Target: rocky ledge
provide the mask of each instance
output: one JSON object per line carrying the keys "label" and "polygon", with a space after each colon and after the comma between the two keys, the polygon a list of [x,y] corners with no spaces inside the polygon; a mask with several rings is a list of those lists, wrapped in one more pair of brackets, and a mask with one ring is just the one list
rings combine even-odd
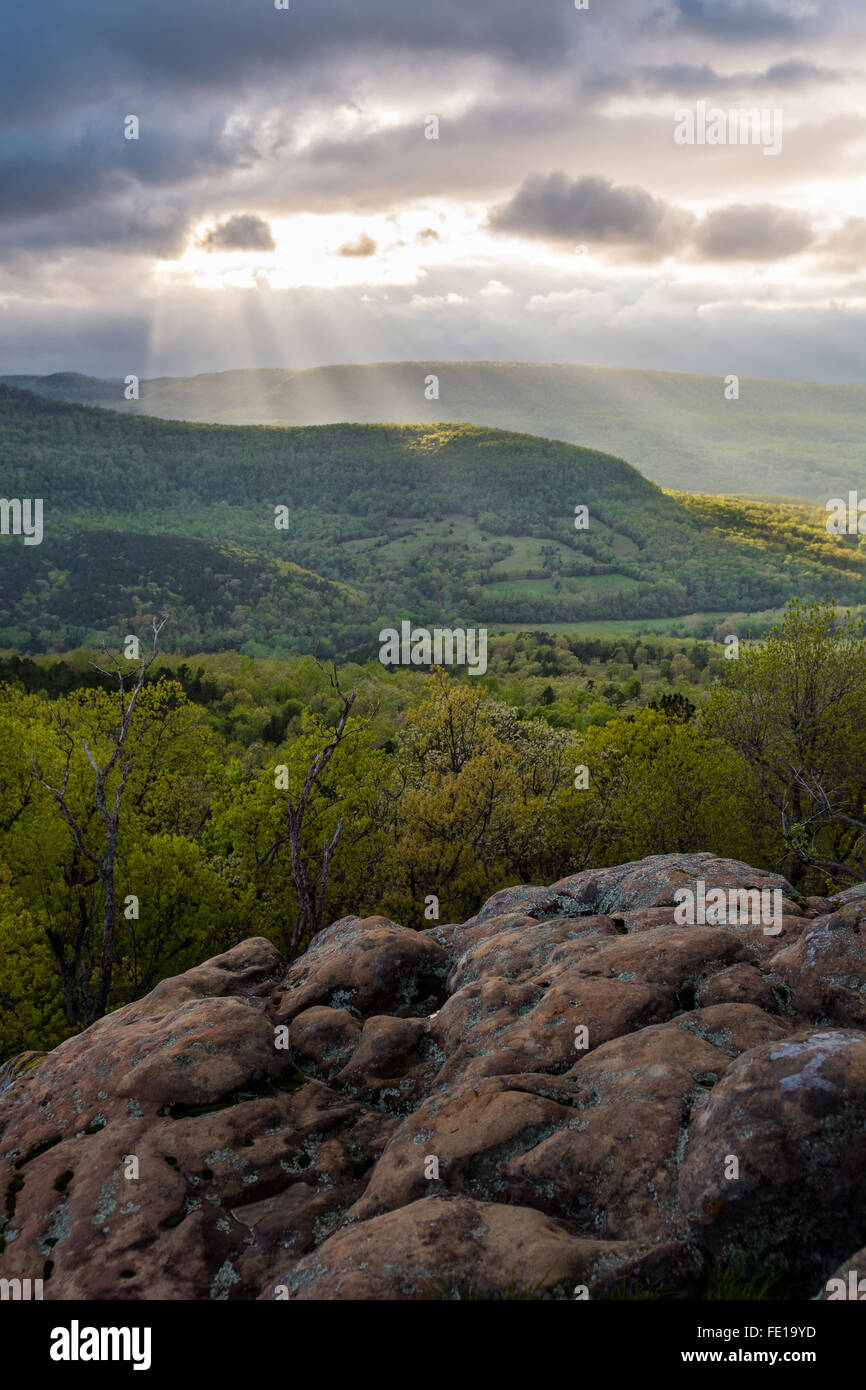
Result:
{"label": "rocky ledge", "polygon": [[[325,930],[290,969],[267,939],[254,938],[159,987],[46,1054],[26,1053],[0,1068],[0,1278],[43,1278],[45,1299],[431,1299],[449,1297],[657,1295],[697,1299],[747,1257],[792,1297],[821,1297],[830,1278],[866,1264],[866,883],[829,900],[799,898],[784,879],[710,854],[661,856],[571,876],[549,887],[517,887],[495,894],[471,920],[415,933],[380,917],[342,919]],[[677,926],[673,893],[698,881],[712,887],[781,890],[781,931],[771,936],[759,925]]]}

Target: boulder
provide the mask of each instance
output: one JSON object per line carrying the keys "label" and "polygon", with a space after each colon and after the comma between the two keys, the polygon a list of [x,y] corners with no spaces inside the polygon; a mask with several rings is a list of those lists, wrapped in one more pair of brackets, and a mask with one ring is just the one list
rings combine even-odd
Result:
{"label": "boulder", "polygon": [[361,1018],[389,1012],[401,1017],[425,1016],[444,998],[444,983],[449,961],[446,952],[430,934],[408,930],[380,916],[365,918],[347,917],[320,932],[300,959],[294,963],[271,1000],[271,1016],[278,1022],[289,1021],[315,1004],[345,1010]]}
{"label": "boulder", "polygon": [[857,901],[836,911],[817,917],[791,944],[776,952],[770,959],[769,968],[789,987],[791,1004],[796,1011],[816,1021],[860,1027],[866,1026],[866,901]]}
{"label": "boulder", "polygon": [[854,1030],[817,1030],[810,1028],[752,1048],[735,1060],[692,1116],[679,1180],[678,1201],[697,1241],[722,1257],[744,1248],[760,1251],[765,1258],[781,1257],[796,1280],[816,1280],[866,1239],[866,1189],[861,1178],[866,1160],[866,1033]]}
{"label": "boulder", "polygon": [[[255,937],[171,980],[48,1052],[29,1051],[0,1065],[0,1278],[43,1279],[45,1299],[336,1299],[543,1298],[703,1295],[708,1277],[747,1250],[779,1268],[796,1297],[823,1296],[834,1273],[865,1275],[866,1193],[866,884],[827,900],[800,900],[783,878],[710,854],[677,854],[573,874],[549,886],[520,886],[495,893],[470,920],[412,932],[382,917],[346,917],[326,928],[290,967],[267,940]],[[684,926],[674,921],[674,892],[701,879],[707,887],[780,890],[783,931],[769,936],[758,923]]]}
{"label": "boulder", "polygon": [[640,1242],[601,1242],[575,1238],[564,1225],[532,1209],[469,1199],[427,1197],[332,1235],[314,1254],[305,1257],[261,1296],[299,1300],[434,1300],[438,1299],[576,1297],[584,1290],[609,1290],[615,1282],[653,1284],[673,1276],[680,1282],[697,1279],[694,1261],[683,1247],[649,1250]]}

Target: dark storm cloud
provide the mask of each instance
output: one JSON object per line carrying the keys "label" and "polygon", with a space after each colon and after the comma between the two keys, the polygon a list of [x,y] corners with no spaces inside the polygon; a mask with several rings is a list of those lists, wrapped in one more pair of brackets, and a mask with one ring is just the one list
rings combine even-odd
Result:
{"label": "dark storm cloud", "polygon": [[[530,141],[555,145],[565,129],[594,122],[593,99],[631,91],[718,91],[740,80],[799,86],[827,72],[799,59],[782,60],[763,74],[720,77],[711,62],[677,62],[676,39],[704,20],[701,4],[615,0],[581,14],[564,0],[449,0],[365,0],[293,0],[290,11],[276,11],[271,0],[153,0],[146,6],[91,0],[68,6],[49,0],[47,6],[15,6],[4,23],[4,43],[0,52],[0,129],[6,121],[6,151],[0,154],[0,221],[52,216],[40,237],[63,248],[71,211],[86,208],[98,232],[97,209],[148,192],[181,206],[192,223],[256,204],[271,214],[380,206],[395,195],[462,191],[499,177],[506,154],[523,174]],[[443,138],[419,158],[418,131],[423,120],[385,129],[368,122],[323,137],[320,123],[309,141],[299,134],[307,108],[365,111],[353,100],[356,85],[375,79],[387,97],[390,77],[422,69],[445,97],[474,76],[474,65],[496,78],[457,118],[443,117]],[[657,69],[647,64],[645,17],[666,22],[662,50],[668,60]],[[141,117],[141,140],[123,141],[123,119],[130,112]],[[844,13],[831,3],[823,7],[825,37]],[[652,231],[637,229],[636,244],[653,245]],[[248,127],[228,121],[239,110],[248,115]],[[654,241],[665,245],[671,230],[663,226]],[[732,0],[735,13],[756,7]],[[765,1],[758,12],[776,13]],[[606,239],[615,236],[616,213]],[[640,208],[622,214],[640,218]]]}
{"label": "dark storm cloud", "polygon": [[[140,186],[166,188],[187,184],[191,203],[196,182],[222,174],[235,175],[262,160],[278,161],[283,168],[295,155],[293,128],[310,103],[353,107],[353,87],[381,70],[386,88],[388,73],[414,64],[447,75],[443,90],[453,87],[452,60],[484,60],[519,73],[537,68],[549,76],[564,64],[579,30],[579,18],[558,0],[537,0],[530,25],[524,0],[440,0],[434,5],[396,0],[297,0],[288,11],[276,11],[271,0],[151,0],[147,6],[92,0],[68,5],[49,0],[47,5],[15,5],[5,17],[0,55],[0,221],[60,213]],[[277,131],[268,148],[252,144],[249,130],[226,131],[226,121],[238,108],[252,113],[251,130],[263,111]],[[359,151],[338,138],[335,144],[335,185]],[[122,123],[129,113],[141,117],[141,139],[125,142]],[[54,228],[57,245],[65,243],[63,219]]]}
{"label": "dark storm cloud", "polygon": [[267,251],[274,250],[276,245],[269,223],[258,215],[252,214],[237,214],[208,230],[199,240],[199,246],[208,251],[262,250]]}
{"label": "dark storm cloud", "polygon": [[[139,112],[120,109],[110,115],[104,109],[73,127],[23,132],[14,140],[8,138],[0,154],[0,222],[68,209],[127,191],[177,187],[198,179],[248,167],[259,158],[243,129],[226,130],[224,119],[210,112],[190,113],[172,123],[164,113],[158,118],[141,113],[139,139],[124,139],[124,117]],[[57,241],[62,240],[62,227],[57,227]]]}
{"label": "dark storm cloud", "polygon": [[118,4],[116,0],[86,0],[63,6],[50,0],[48,4],[17,5],[4,18],[4,40],[0,63],[0,120],[13,125],[28,117],[39,122],[66,115],[76,106],[92,100],[93,91],[114,95],[131,110],[130,99],[184,90],[224,89],[279,73],[292,77],[283,97],[290,106],[296,99],[300,69],[328,65],[330,85],[347,65],[358,68],[374,53],[485,55],[522,67],[559,65],[576,36],[575,12],[559,0],[534,0],[531,21],[524,0],[437,0],[436,4],[389,0],[337,0],[295,1],[289,10],[277,11],[269,0],[149,0],[148,5]]}
{"label": "dark storm cloud", "polygon": [[171,258],[180,254],[188,240],[191,226],[189,215],[183,208],[162,200],[155,201],[137,197],[94,205],[86,204],[69,212],[59,227],[55,217],[47,215],[0,226],[0,259],[8,260],[20,252],[57,253],[59,246],[63,253],[86,250],[118,256],[137,254],[150,257]]}
{"label": "dark storm cloud", "polygon": [[813,82],[825,83],[839,79],[841,74],[831,69],[801,60],[791,60],[771,65],[758,81],[779,87],[794,87],[803,86]]}
{"label": "dark storm cloud", "polygon": [[712,91],[724,81],[709,64],[694,65],[683,61],[653,67],[645,66],[640,68],[638,74],[639,83],[646,89],[675,92],[701,90]]}
{"label": "dark storm cloud", "polygon": [[[689,263],[760,262],[810,249],[816,266],[843,274],[857,263],[857,221],[827,236],[827,207],[805,201],[802,186],[849,175],[863,131],[846,70],[864,17],[855,0],[597,0],[583,13],[565,0],[295,0],[288,11],[275,11],[272,0],[33,0],[7,6],[0,62],[0,314],[8,371],[70,366],[121,377],[151,356],[163,372],[280,362],[305,353],[304,363],[342,360],[349,342],[368,360],[439,356],[585,359],[717,369],[747,337],[757,374],[788,375],[818,358],[841,377],[854,370],[854,317],[831,309],[784,317],[757,302],[753,276],[738,305],[735,274],[706,275],[700,299],[686,301],[667,255]],[[420,220],[394,230],[430,264],[406,292],[327,288],[291,292],[180,291],[185,275],[162,277],[153,259],[179,256],[194,230],[249,217],[344,212],[357,218],[332,238],[355,237],[372,218],[417,202],[426,206]],[[591,243],[610,282],[586,298],[584,257],[543,285],[536,255],[520,282],[512,250],[487,240],[484,255],[449,233],[435,256],[421,250],[424,224],[445,199],[462,200],[471,221],[480,205],[492,205],[491,228],[565,247]],[[679,151],[670,132],[677,92],[727,105],[785,105],[786,151],[779,161],[750,158],[756,151]],[[797,215],[765,206],[776,197],[810,207],[824,241]],[[716,338],[697,307],[722,302],[723,333]],[[641,279],[646,298],[623,303],[611,287]],[[427,110],[441,115],[441,140],[422,139]],[[141,140],[123,141],[124,116],[141,117]],[[701,218],[677,202],[712,208],[725,199],[731,205]],[[796,296],[824,292],[798,280]],[[355,261],[359,282],[372,261]]]}

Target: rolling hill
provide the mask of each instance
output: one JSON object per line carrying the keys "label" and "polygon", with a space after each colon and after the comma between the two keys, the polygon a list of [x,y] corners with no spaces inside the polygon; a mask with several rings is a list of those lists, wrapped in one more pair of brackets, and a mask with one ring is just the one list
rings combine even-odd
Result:
{"label": "rolling hill", "polygon": [[[738,401],[725,400],[721,377],[680,373],[587,366],[488,362],[411,362],[296,369],[239,370],[185,378],[160,378],[142,382],[139,401],[125,402],[122,381],[106,381],[69,372],[39,377],[5,377],[0,380],[51,398],[163,418],[215,423],[296,426],[345,422],[436,423],[462,421],[562,440],[622,457],[661,486],[707,492],[811,498],[823,501],[858,485],[866,436],[866,387],[742,378]],[[424,383],[430,374],[439,378],[439,399],[427,400]]]}
{"label": "rolling hill", "polygon": [[[594,619],[661,618],[704,610],[752,611],[781,605],[793,594],[862,603],[866,557],[857,537],[828,537],[819,508],[667,494],[623,460],[557,441],[468,425],[231,427],[165,421],[54,401],[0,385],[0,492],[4,498],[43,498],[45,539],[36,547],[11,534],[0,538],[0,645],[53,651],[123,636],[154,611],[170,612],[172,640],[181,651],[239,649],[250,654],[374,655],[378,628],[409,620],[429,625],[545,623]],[[588,507],[588,529],[575,529],[577,507]],[[288,530],[274,526],[277,507],[288,508]]]}

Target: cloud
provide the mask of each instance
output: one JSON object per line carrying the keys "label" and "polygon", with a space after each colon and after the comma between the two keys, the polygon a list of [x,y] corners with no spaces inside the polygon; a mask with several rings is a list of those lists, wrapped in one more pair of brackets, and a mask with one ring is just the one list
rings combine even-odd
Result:
{"label": "cloud", "polygon": [[511,199],[490,210],[489,225],[492,230],[565,243],[586,239],[597,244],[651,248],[661,253],[673,246],[691,217],[671,207],[639,187],[614,185],[602,176],[589,176],[571,180],[562,171],[529,175]]}
{"label": "cloud", "polygon": [[674,0],[680,28],[687,31],[740,41],[778,37],[792,37],[810,28],[818,8],[805,5],[792,14],[792,6],[784,0],[777,6],[762,0],[723,0],[722,4],[714,0]]}
{"label": "cloud", "polygon": [[[153,0],[145,6],[118,6],[115,0],[78,0],[74,6],[52,5],[49,33],[38,5],[18,6],[4,24],[4,41],[0,59],[0,123],[16,124],[23,119],[68,118],[73,110],[92,102],[94,90],[109,93],[113,104],[158,98],[162,106],[174,94],[223,93],[243,83],[258,86],[274,81],[283,89],[290,73],[293,103],[305,75],[339,90],[347,73],[398,55],[406,59],[461,54],[491,57],[517,67],[550,70],[579,39],[574,13],[561,4],[547,4],[542,23],[528,23],[525,0],[439,0],[435,6],[396,0],[332,0],[319,4],[298,4],[283,12],[260,0]],[[123,106],[126,112],[140,109],[136,104]]]}
{"label": "cloud", "polygon": [[377,243],[369,234],[363,233],[354,241],[347,242],[338,247],[334,254],[344,257],[354,257],[361,258],[374,256],[379,248]]}
{"label": "cloud", "polygon": [[[164,265],[188,248],[193,228],[210,227],[208,249],[268,251],[282,219],[317,213],[347,218],[319,243],[351,262],[329,265],[335,282],[351,278],[358,293],[315,288],[303,302],[309,349],[323,361],[341,359],[350,322],[371,359],[428,355],[436,333],[441,356],[531,357],[548,351],[539,309],[527,316],[528,299],[550,288],[576,307],[549,348],[574,361],[597,351],[583,330],[599,329],[608,361],[636,362],[668,341],[675,360],[688,367],[704,322],[685,299],[703,266],[700,307],[741,302],[775,376],[815,353],[841,373],[862,373],[847,328],[862,301],[855,178],[866,126],[853,72],[866,14],[849,0],[619,0],[578,14],[568,0],[442,0],[435,6],[392,0],[322,0],[276,12],[270,0],[152,0],[145,6],[118,6],[115,0],[76,0],[75,6],[52,5],[49,29],[39,5],[12,6],[0,50],[0,325],[9,330],[13,303],[30,335],[7,350],[92,369],[120,343],[150,342],[167,369],[184,372],[202,351],[171,307],[189,287],[189,267]],[[785,146],[780,159],[763,159],[759,149],[680,149],[672,140],[672,108],[704,96],[723,107],[784,106]],[[231,305],[269,330],[227,331],[224,366],[236,365],[248,339],[264,362],[274,361],[273,341],[295,350],[266,319],[283,300],[280,273],[268,294],[200,289],[190,302]],[[784,308],[819,298],[829,306],[818,342],[793,315],[780,332],[781,304],[762,299],[776,258],[812,252],[783,292]],[[604,318],[599,300],[580,297],[597,273],[641,285],[644,299]],[[372,272],[398,263],[414,264],[425,293],[415,303]],[[160,311],[117,337],[116,306],[144,304],[152,294]],[[725,365],[728,345],[705,337],[705,363]],[[141,116],[141,139],[123,140],[125,114]],[[440,141],[422,138],[427,113],[441,116]],[[76,314],[80,315],[82,352],[74,351]],[[406,221],[380,232],[388,213]],[[266,208],[268,223],[246,210]],[[291,271],[306,274],[302,255]]]}
{"label": "cloud", "polygon": [[198,244],[207,251],[270,251],[275,249],[276,244],[269,224],[266,220],[255,214],[235,214],[223,222],[218,224],[201,237]]}
{"label": "cloud", "polygon": [[[412,291],[362,294],[357,287],[330,292],[326,300],[306,290],[227,291],[213,297],[195,293],[131,302],[119,292],[112,301],[88,307],[63,302],[49,310],[19,299],[0,307],[0,373],[82,370],[104,377],[182,375],[264,365],[298,367],[350,361],[417,361],[428,363],[460,360],[574,362],[708,373],[824,381],[862,381],[862,343],[866,328],[866,311],[854,305],[845,314],[818,300],[790,303],[790,292],[781,287],[768,312],[757,302],[741,305],[735,284],[729,298],[708,304],[716,288],[710,280],[689,286],[676,279],[676,268],[626,277],[615,271],[600,275],[587,292],[564,296],[561,272],[540,275],[538,266],[527,266],[522,275],[514,274],[514,295],[480,300],[466,279],[460,282],[462,303],[447,299],[454,283],[449,271],[436,278],[423,302],[412,304]],[[548,294],[547,312],[539,300],[528,310],[533,295]]]}
{"label": "cloud", "polygon": [[715,209],[699,218],[686,209],[670,204],[638,187],[615,187],[601,175],[572,180],[561,173],[530,175],[509,201],[492,209],[488,219],[491,230],[544,240],[555,245],[570,245],[580,236],[596,249],[627,249],[633,256],[653,259],[676,253],[691,260],[730,261],[746,259],[764,261],[782,259],[810,248],[816,236],[808,216],[780,206],[732,204]]}
{"label": "cloud", "polygon": [[770,260],[783,258],[803,251],[811,245],[814,235],[809,219],[805,215],[770,205],[745,206],[731,205],[714,210],[703,219],[696,230],[695,247],[707,258],[722,261],[742,259],[755,260]]}
{"label": "cloud", "polygon": [[785,87],[804,86],[815,82],[825,83],[838,80],[841,74],[831,69],[798,59],[785,61],[771,65],[759,80],[770,86]]}
{"label": "cloud", "polygon": [[834,273],[852,274],[861,271],[866,263],[866,217],[850,217],[838,228],[828,235],[816,249],[824,264],[824,268]]}
{"label": "cloud", "polygon": [[735,93],[751,90],[756,93],[768,89],[796,90],[840,80],[843,75],[838,71],[798,59],[773,64],[763,71],[737,71],[730,73],[720,73],[708,63],[697,65],[681,61],[658,65],[647,65],[640,67],[633,82],[621,76],[618,86],[616,74],[606,80],[613,90],[629,90],[633,84],[646,91],[671,93],[716,94],[724,91]]}

